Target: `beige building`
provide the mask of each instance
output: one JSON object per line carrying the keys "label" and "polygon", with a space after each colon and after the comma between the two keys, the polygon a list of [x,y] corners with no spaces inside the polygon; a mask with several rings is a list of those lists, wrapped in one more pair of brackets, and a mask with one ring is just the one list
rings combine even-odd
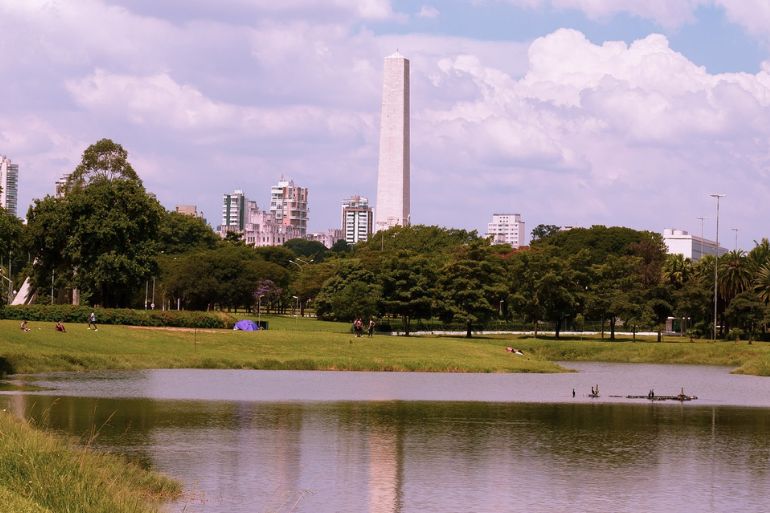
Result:
{"label": "beige building", "polygon": [[299,232],[301,238],[307,233],[307,226],[309,219],[308,196],[308,189],[296,186],[292,180],[284,180],[282,178],[279,183],[271,188],[271,193],[270,212],[274,217],[276,222],[288,227],[296,228]]}

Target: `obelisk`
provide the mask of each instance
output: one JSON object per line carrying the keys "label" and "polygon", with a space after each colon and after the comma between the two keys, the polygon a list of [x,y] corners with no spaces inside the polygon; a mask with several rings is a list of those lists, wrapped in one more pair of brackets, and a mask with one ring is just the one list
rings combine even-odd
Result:
{"label": "obelisk", "polygon": [[405,226],[410,223],[410,138],[409,61],[398,52],[385,58],[381,115],[379,159],[376,207],[375,208],[375,231],[383,230],[398,225]]}

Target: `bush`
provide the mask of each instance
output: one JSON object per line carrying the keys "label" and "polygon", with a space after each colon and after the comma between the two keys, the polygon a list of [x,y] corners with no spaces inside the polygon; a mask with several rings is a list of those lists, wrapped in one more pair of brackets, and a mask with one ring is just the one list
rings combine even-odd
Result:
{"label": "bush", "polygon": [[177,311],[118,309],[94,309],[89,307],[69,305],[32,305],[5,306],[0,312],[0,318],[7,319],[56,322],[60,320],[65,323],[87,323],[88,316],[92,311],[96,312],[97,324],[166,327],[208,328],[231,328],[236,321],[241,318],[234,315],[222,312]]}

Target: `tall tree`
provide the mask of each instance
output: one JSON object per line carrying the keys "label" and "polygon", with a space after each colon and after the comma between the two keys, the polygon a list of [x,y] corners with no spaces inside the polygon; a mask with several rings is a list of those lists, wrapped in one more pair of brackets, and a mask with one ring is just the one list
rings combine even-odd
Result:
{"label": "tall tree", "polygon": [[503,263],[501,257],[483,240],[459,247],[450,262],[441,269],[437,283],[438,295],[438,308],[441,316],[446,322],[455,319],[464,323],[466,328],[466,337],[472,337],[472,328],[474,324],[488,320],[498,313],[500,301],[507,295]]}
{"label": "tall tree", "polygon": [[[82,300],[106,306],[128,306],[146,278],[156,273],[157,265],[154,258],[160,222],[164,211],[156,199],[148,194],[127,162],[120,163],[126,152],[115,150],[114,146],[96,144],[84,152],[84,162],[78,167],[77,184],[62,198],[47,197],[41,200],[36,200],[28,215],[28,221],[32,251],[36,261],[33,272],[33,282],[39,286],[49,283],[52,271],[57,270],[59,276],[66,276],[70,286],[80,289]],[[105,148],[109,155],[100,158],[100,151]]]}
{"label": "tall tree", "polygon": [[164,212],[159,228],[158,251],[167,254],[177,254],[199,249],[213,249],[221,239],[202,218],[174,212]]}
{"label": "tall tree", "polygon": [[410,331],[410,323],[412,319],[426,318],[431,316],[436,276],[430,261],[425,256],[412,254],[402,251],[384,260],[379,277],[382,290],[381,309],[384,314],[396,315],[401,317],[406,337]]}

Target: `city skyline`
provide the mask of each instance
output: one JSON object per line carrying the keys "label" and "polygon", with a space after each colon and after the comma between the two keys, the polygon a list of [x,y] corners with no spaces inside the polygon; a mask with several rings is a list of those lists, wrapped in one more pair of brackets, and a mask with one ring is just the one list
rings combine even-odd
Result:
{"label": "city skyline", "polygon": [[412,222],[484,231],[492,212],[520,211],[532,227],[541,224],[588,226],[593,224],[620,225],[660,232],[668,226],[701,233],[699,217],[705,217],[705,237],[714,239],[713,191],[728,194],[722,201],[720,239],[750,250],[753,241],[769,234],[768,143],[770,139],[770,15],[759,1],[696,0],[682,3],[635,3],[540,0],[487,2],[338,1],[331,5],[305,0],[277,5],[223,1],[214,9],[207,2],[85,1],[72,5],[33,0],[22,2],[0,1],[0,13],[8,27],[0,36],[3,47],[19,49],[0,56],[15,78],[0,85],[7,102],[0,111],[0,152],[20,166],[18,212],[23,217],[32,199],[54,193],[53,182],[76,166],[84,149],[103,136],[122,144],[146,186],[171,211],[176,204],[196,204],[212,226],[218,225],[222,192],[237,187],[258,191],[284,173],[313,191],[310,232],[338,225],[339,201],[353,193],[375,198],[383,58],[397,49],[411,60],[412,152]]}

